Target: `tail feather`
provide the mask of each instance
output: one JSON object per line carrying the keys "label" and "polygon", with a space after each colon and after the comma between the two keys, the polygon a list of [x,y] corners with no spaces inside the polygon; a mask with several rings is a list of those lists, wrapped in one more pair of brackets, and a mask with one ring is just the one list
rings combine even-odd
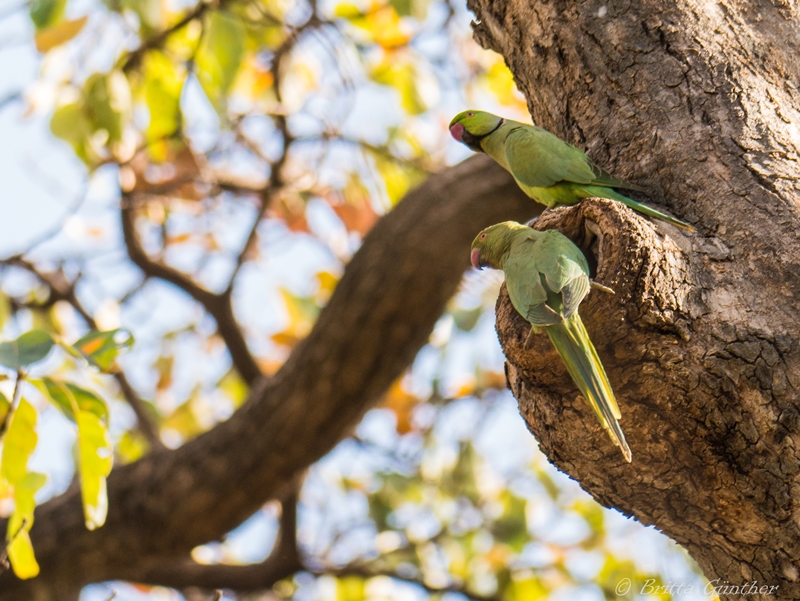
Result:
{"label": "tail feather", "polygon": [[665,222],[690,232],[695,232],[695,228],[686,223],[627,197],[615,191],[605,189],[600,196],[621,202],[633,210],[642,214]]}
{"label": "tail feather", "polygon": [[621,450],[627,461],[631,462],[632,456],[623,432],[617,420],[621,417],[620,411],[604,369],[578,313],[561,323],[548,326],[545,329],[577,387],[590,404],[598,419],[613,441]]}

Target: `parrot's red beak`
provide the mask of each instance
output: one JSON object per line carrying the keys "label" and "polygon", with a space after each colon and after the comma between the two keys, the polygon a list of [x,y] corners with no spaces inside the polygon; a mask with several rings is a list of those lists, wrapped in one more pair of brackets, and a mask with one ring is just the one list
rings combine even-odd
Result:
{"label": "parrot's red beak", "polygon": [[450,132],[452,136],[455,140],[459,142],[463,142],[463,136],[465,129],[461,123],[456,123],[450,127]]}
{"label": "parrot's red beak", "polygon": [[470,255],[470,260],[473,267],[479,270],[483,269],[480,263],[480,252],[478,248],[473,248]]}

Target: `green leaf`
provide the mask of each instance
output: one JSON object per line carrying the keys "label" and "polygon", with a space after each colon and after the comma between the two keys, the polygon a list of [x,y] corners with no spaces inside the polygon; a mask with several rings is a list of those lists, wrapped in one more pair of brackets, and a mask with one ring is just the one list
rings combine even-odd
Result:
{"label": "green leaf", "polygon": [[71,383],[45,377],[40,380],[30,380],[46,397],[51,400],[58,409],[70,420],[77,424],[77,412],[88,412],[95,415],[107,425],[109,418],[109,411],[105,401],[92,392]]}
{"label": "green leaf", "polygon": [[81,411],[77,413],[79,457],[78,466],[80,475],[82,496],[86,526],[89,530],[97,529],[105,523],[108,506],[106,483],[106,478],[111,471],[113,464],[112,446],[106,424],[94,413],[87,411]]}
{"label": "green leaf", "polygon": [[491,531],[497,540],[510,546],[514,551],[519,553],[530,539],[527,529],[527,524],[525,512],[526,500],[515,495],[507,490],[503,490],[500,495],[500,500],[504,507],[503,514],[491,526]]}
{"label": "green leaf", "polygon": [[108,133],[108,142],[113,143],[121,140],[124,127],[131,109],[131,95],[128,80],[122,72],[117,69],[107,74],[93,74],[86,82],[84,91],[85,97],[85,107],[91,123],[93,132],[103,130]]}
{"label": "green leaf", "polygon": [[164,11],[162,11],[162,2],[159,0],[122,0],[121,5],[122,7],[133,11],[139,18],[145,32],[163,29],[164,25]]}
{"label": "green leaf", "polygon": [[395,10],[399,16],[404,17],[411,16],[412,12],[413,4],[414,4],[413,0],[390,0],[389,3]]}
{"label": "green leaf", "polygon": [[451,312],[456,327],[465,332],[469,332],[473,330],[484,311],[484,307],[479,306],[473,309],[456,309]]}
{"label": "green leaf", "polygon": [[37,413],[34,407],[25,399],[21,399],[19,404],[12,415],[5,435],[0,464],[0,475],[12,485],[23,480],[27,472],[27,463],[36,446],[38,437],[35,430],[37,418]]}
{"label": "green leaf", "polygon": [[87,164],[97,159],[96,154],[89,143],[89,138],[92,134],[92,124],[84,113],[82,102],[74,102],[56,107],[51,119],[50,127],[53,134],[70,144],[78,157]]}
{"label": "green leaf", "polygon": [[91,331],[80,339],[71,346],[93,365],[103,371],[107,371],[113,366],[116,359],[122,350],[128,350],[132,347],[134,340],[132,335],[127,330],[117,329],[109,331]]}
{"label": "green leaf", "polygon": [[32,330],[20,336],[16,340],[0,343],[0,365],[16,370],[19,370],[43,359],[48,355],[54,344],[52,337],[47,332],[40,330]]}
{"label": "green leaf", "polygon": [[245,47],[245,28],[242,22],[230,15],[214,10],[207,25],[207,32],[196,58],[197,76],[199,81],[210,101],[218,112],[222,112],[226,104],[225,97],[235,79],[243,59]]}
{"label": "green leaf", "polygon": [[66,6],[67,0],[33,0],[30,5],[30,17],[37,30],[40,30],[51,26],[60,20],[63,15]]}

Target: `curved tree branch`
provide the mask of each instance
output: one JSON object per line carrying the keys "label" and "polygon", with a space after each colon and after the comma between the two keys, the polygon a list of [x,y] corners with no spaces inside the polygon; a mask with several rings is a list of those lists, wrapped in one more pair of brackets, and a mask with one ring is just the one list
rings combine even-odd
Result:
{"label": "curved tree branch", "polygon": [[231,589],[239,592],[265,590],[270,588],[277,582],[305,568],[297,545],[297,506],[299,498],[299,479],[297,479],[281,503],[281,513],[278,537],[269,556],[260,563],[248,565],[200,564],[189,558],[170,561],[157,560],[141,566],[142,577],[138,582],[150,585],[167,586],[180,589],[190,588],[209,589]]}
{"label": "curved tree branch", "polygon": [[280,498],[297,474],[333,448],[408,365],[424,343],[468,266],[468,250],[475,233],[489,224],[512,217],[521,220],[535,216],[542,208],[524,197],[508,175],[486,157],[476,157],[431,178],[411,193],[369,232],[311,332],[276,375],[254,387],[248,400],[230,419],[174,451],[155,452],[133,464],[116,468],[108,478],[109,511],[106,525],[93,532],[86,531],[77,487],[38,508],[31,536],[42,571],[37,579],[22,582],[7,573],[0,575],[0,600],[27,598],[51,599],[52,591],[72,591],[87,583],[110,579],[143,580],[141,565],[184,557],[194,546],[223,536],[270,499]]}
{"label": "curved tree branch", "polygon": [[143,248],[136,232],[136,216],[135,203],[133,197],[124,197],[120,212],[122,230],[126,248],[131,261],[140,268],[146,277],[158,278],[174,285],[182,290],[203,306],[216,321],[218,330],[230,353],[232,362],[242,378],[249,386],[253,386],[262,373],[249,349],[244,336],[233,314],[232,297],[229,293],[216,294],[195,283],[190,277],[174,268],[152,259]]}

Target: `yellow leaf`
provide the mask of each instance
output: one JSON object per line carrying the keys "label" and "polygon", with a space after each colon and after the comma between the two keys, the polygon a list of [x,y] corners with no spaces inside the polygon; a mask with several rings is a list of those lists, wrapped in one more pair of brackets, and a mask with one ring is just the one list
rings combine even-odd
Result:
{"label": "yellow leaf", "polygon": [[[242,404],[249,394],[249,388],[236,371],[232,368],[218,381],[217,386],[227,397],[231,399],[236,407]],[[260,361],[259,364],[265,373],[273,373],[264,369]]]}
{"label": "yellow leaf", "polygon": [[7,549],[8,557],[12,565],[13,571],[18,578],[23,580],[33,578],[39,574],[40,569],[35,557],[33,549],[26,525],[20,530],[16,534],[8,544]]}
{"label": "yellow leaf", "polygon": [[142,88],[149,113],[149,121],[147,129],[147,139],[152,142],[151,151],[161,152],[159,159],[165,160],[168,149],[164,144],[159,142],[162,138],[172,135],[178,130],[181,119],[180,98],[185,79],[185,69],[177,65],[162,52],[152,51],[145,56],[143,70],[145,75]]}
{"label": "yellow leaf", "polygon": [[365,584],[362,578],[353,576],[355,577],[345,577],[337,580],[337,588],[336,597],[337,601],[360,601],[366,598],[365,595]]}
{"label": "yellow leaf", "polygon": [[35,502],[35,494],[46,481],[46,475],[30,472],[14,485],[14,499],[15,509],[9,519],[6,536],[8,556],[17,577],[24,579],[35,577],[39,572],[39,567],[36,561],[28,533],[33,525]]}
{"label": "yellow leaf", "polygon": [[403,198],[412,185],[412,180],[409,172],[395,162],[374,154],[375,164],[383,180],[387,196],[390,203],[393,206]]}
{"label": "yellow leaf", "polygon": [[84,16],[74,20],[66,20],[40,31],[35,34],[35,41],[37,50],[42,54],[56,47],[65,43],[78,35],[88,20],[88,16]]}
{"label": "yellow leaf", "polygon": [[240,70],[234,85],[234,91],[250,99],[258,99],[263,97],[272,89],[274,81],[272,73],[267,69],[260,65],[255,56],[252,56],[244,62]]}
{"label": "yellow leaf", "polygon": [[307,298],[296,296],[284,288],[279,288],[279,292],[283,298],[286,310],[288,314],[288,325],[286,329],[283,333],[290,336],[293,336],[299,339],[303,338],[308,334],[319,311],[319,308],[312,298]]}
{"label": "yellow leaf", "polygon": [[390,4],[366,15],[367,28],[370,30],[374,37],[375,42],[386,49],[391,49],[406,45],[409,41],[411,37],[410,33],[403,27],[401,20],[395,9]]}
{"label": "yellow leaf", "polygon": [[23,479],[27,472],[27,463],[37,444],[37,435],[35,429],[37,418],[36,410],[27,400],[21,399],[18,406],[12,415],[5,437],[3,447],[2,461],[0,465],[0,475],[10,483],[15,484]]}
{"label": "yellow leaf", "polygon": [[323,271],[316,274],[316,277],[319,285],[319,289],[316,296],[318,302],[323,303],[329,299],[338,282],[339,277],[327,271]]}
{"label": "yellow leaf", "polygon": [[501,57],[494,62],[485,75],[485,79],[486,85],[489,89],[496,97],[500,103],[504,105],[517,107],[524,113],[527,109],[524,97],[519,91],[513,76]]}
{"label": "yellow leaf", "polygon": [[342,2],[336,6],[333,12],[333,16],[340,18],[345,18],[347,19],[357,17],[362,15],[361,10],[354,4],[350,2]]}
{"label": "yellow leaf", "polygon": [[80,411],[77,415],[79,446],[79,467],[85,519],[87,529],[93,530],[103,525],[106,518],[108,506],[106,483],[106,478],[110,472],[113,464],[112,448],[107,427],[96,414],[86,411]]}

